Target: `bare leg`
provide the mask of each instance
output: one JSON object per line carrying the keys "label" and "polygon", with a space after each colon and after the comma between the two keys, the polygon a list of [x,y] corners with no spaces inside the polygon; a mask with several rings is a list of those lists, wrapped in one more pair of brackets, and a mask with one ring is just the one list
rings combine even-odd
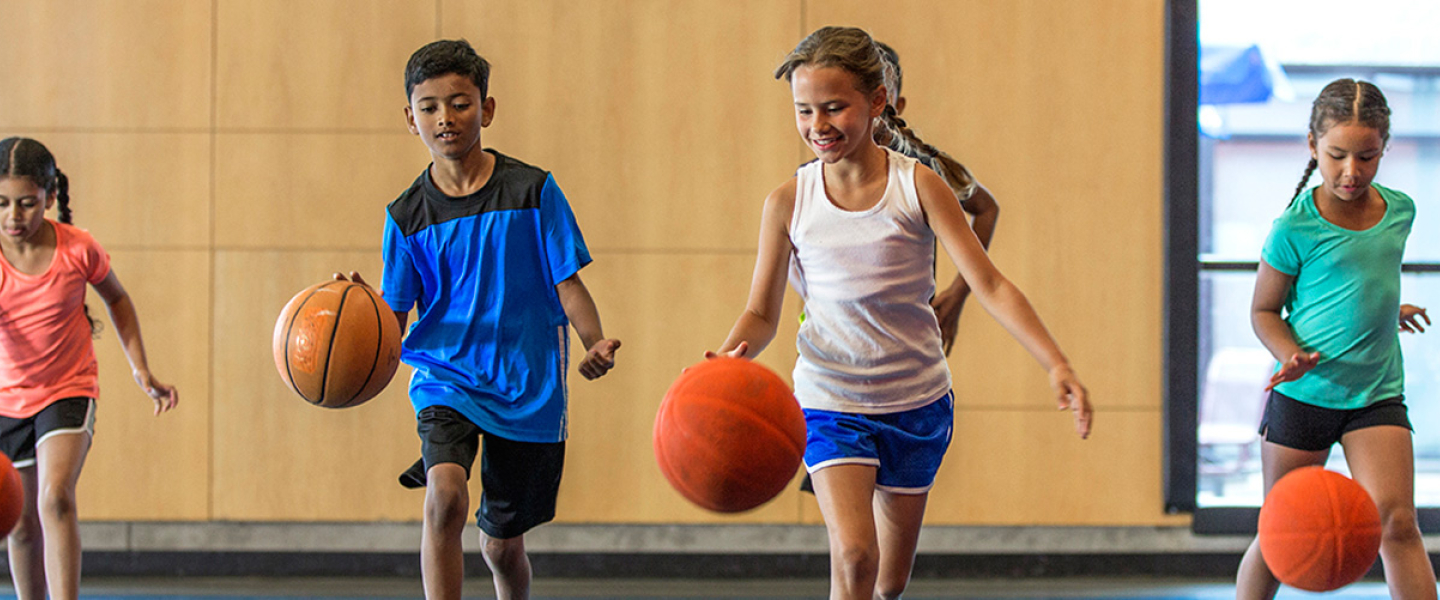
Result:
{"label": "bare leg", "polygon": [[1385,575],[1392,598],[1406,600],[1436,600],[1436,576],[1425,549],[1417,521],[1414,499],[1414,461],[1411,431],[1400,426],[1375,426],[1348,432],[1341,440],[1347,461],[1355,478],[1369,493],[1378,506],[1382,524],[1381,554]]}
{"label": "bare leg", "polygon": [[428,469],[424,513],[424,524],[421,549],[423,586],[427,600],[459,600],[462,595],[464,572],[462,537],[469,510],[465,468],[456,463],[440,463]]}
{"label": "bare leg", "polygon": [[[1276,481],[1289,472],[1302,467],[1323,465],[1329,456],[1329,450],[1317,451],[1300,450],[1264,441],[1261,450],[1264,491],[1267,495]],[[1266,565],[1260,551],[1257,539],[1252,542],[1244,555],[1237,576],[1236,600],[1270,600],[1275,596],[1280,584]]]}
{"label": "bare leg", "polygon": [[913,567],[918,539],[929,494],[898,494],[877,490],[874,501],[874,507],[877,520],[876,526],[880,552],[879,569],[874,597],[879,600],[898,600],[908,585]]}
{"label": "bare leg", "polygon": [[58,434],[45,439],[37,446],[38,511],[44,538],[44,562],[49,595],[52,600],[72,600],[77,599],[81,572],[81,549],[76,502],[76,487],[83,464],[91,444],[91,434],[79,432]]}
{"label": "bare leg", "polygon": [[18,600],[44,600],[46,592],[43,533],[37,507],[37,483],[36,467],[32,465],[18,469],[23,486],[24,504],[19,520],[7,539],[8,559]]}
{"label": "bare leg", "polygon": [[876,467],[867,465],[842,464],[823,468],[811,474],[817,499],[827,528],[830,551],[831,575],[831,600],[871,600],[874,594],[879,568],[880,553],[872,504],[874,493]]}
{"label": "bare leg", "polygon": [[498,600],[528,600],[531,580],[531,566],[525,551],[523,536],[503,539],[492,538],[481,532],[482,553],[494,577],[494,582]]}

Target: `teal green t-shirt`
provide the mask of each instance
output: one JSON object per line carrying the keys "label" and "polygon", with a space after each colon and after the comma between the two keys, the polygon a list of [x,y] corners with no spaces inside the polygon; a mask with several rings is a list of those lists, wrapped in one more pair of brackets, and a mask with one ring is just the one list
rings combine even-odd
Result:
{"label": "teal green t-shirt", "polygon": [[1276,391],[1305,403],[1333,409],[1358,409],[1380,400],[1402,396],[1404,391],[1403,361],[1398,336],[1401,260],[1415,214],[1414,201],[1404,193],[1372,184],[1386,204],[1386,213],[1379,223],[1364,231],[1352,231],[1325,221],[1314,204],[1313,189],[1304,193],[1275,221],[1262,251],[1263,260],[1278,271],[1296,277],[1285,305],[1285,319],[1300,347],[1307,352],[1320,352],[1320,363],[1299,379],[1277,385]]}

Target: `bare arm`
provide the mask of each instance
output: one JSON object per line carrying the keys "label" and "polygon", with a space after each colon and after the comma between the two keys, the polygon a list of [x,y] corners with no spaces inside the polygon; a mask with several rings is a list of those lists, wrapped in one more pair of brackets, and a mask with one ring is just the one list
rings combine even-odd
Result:
{"label": "bare arm", "polygon": [[990,261],[976,235],[967,222],[952,193],[939,176],[929,170],[919,169],[916,173],[917,190],[922,208],[931,227],[982,305],[1047,371],[1060,408],[1069,408],[1075,412],[1077,434],[1088,437],[1093,419],[1087,392],[1076,376],[1068,361],[1022,292],[1000,273]]}
{"label": "bare arm", "polygon": [[1283,366],[1272,375],[1267,391],[1282,382],[1298,379],[1318,363],[1320,356],[1318,352],[1307,353],[1299,346],[1289,326],[1282,318],[1283,306],[1296,277],[1281,272],[1262,260],[1259,265],[1251,311],[1252,328],[1261,342]]}
{"label": "bare arm", "polygon": [[128,361],[132,369],[132,375],[137,384],[153,401],[156,415],[174,408],[178,403],[178,393],[174,387],[163,383],[154,378],[149,367],[136,310],[132,300],[112,270],[102,281],[93,286],[105,303]]}
{"label": "bare arm", "polygon": [[621,345],[619,340],[605,338],[597,308],[591,295],[577,272],[555,286],[566,315],[587,351],[579,366],[579,372],[589,380],[604,376],[614,365],[615,350]]}
{"label": "bare arm", "polygon": [[[757,255],[747,305],[719,350],[718,354],[736,357],[754,358],[773,340],[778,329],[791,250],[788,226],[794,207],[796,185],[793,179],[774,190],[766,199],[762,214]],[[718,353],[707,352],[708,357]]]}
{"label": "bare arm", "polygon": [[[951,353],[958,330],[959,318],[970,289],[963,276],[957,274],[949,286],[937,294],[931,302],[940,326],[944,351],[947,357]],[[982,247],[987,249],[993,236],[998,219],[999,206],[986,188],[977,184],[974,192],[969,199],[961,203],[962,210],[974,217],[970,224]]]}

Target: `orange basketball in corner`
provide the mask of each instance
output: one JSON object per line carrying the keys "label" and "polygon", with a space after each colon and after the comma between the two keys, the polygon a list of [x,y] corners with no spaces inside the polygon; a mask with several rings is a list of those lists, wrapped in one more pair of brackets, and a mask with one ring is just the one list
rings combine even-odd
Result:
{"label": "orange basketball in corner", "polygon": [[389,383],[399,365],[401,333],[393,311],[378,293],[368,286],[347,281],[331,280],[308,287],[295,295],[283,309],[275,325],[272,348],[277,369],[283,381],[307,402],[329,408],[345,408],[359,405],[374,397]]}
{"label": "orange basketball in corner", "polygon": [[1298,469],[1287,474],[1274,484],[1261,508],[1258,524],[1258,540],[1265,562],[1273,574],[1283,583],[1304,590],[1317,592],[1334,590],[1354,582],[1363,577],[1377,559],[1381,536],[1381,525],[1377,507],[1364,488],[1346,476],[1316,466]]}
{"label": "orange basketball in corner", "polygon": [[24,508],[25,496],[22,483],[18,471],[9,458],[0,453],[0,537],[8,536],[18,522]]}
{"label": "orange basketball in corner", "polygon": [[669,388],[659,408],[654,429],[653,446],[661,472],[681,495],[704,509],[728,513],[750,510],[776,497],[793,478],[802,461],[805,446],[806,428],[803,413],[786,383],[767,368],[749,360],[725,357],[707,360],[685,370]]}

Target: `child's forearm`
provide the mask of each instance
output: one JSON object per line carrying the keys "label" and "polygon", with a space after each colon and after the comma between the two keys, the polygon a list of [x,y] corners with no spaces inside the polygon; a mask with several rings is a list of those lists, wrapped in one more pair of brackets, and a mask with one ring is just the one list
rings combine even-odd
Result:
{"label": "child's forearm", "polygon": [[1285,362],[1295,355],[1305,353],[1296,340],[1290,328],[1278,312],[1263,310],[1256,310],[1251,313],[1252,327],[1259,340],[1279,362]]}
{"label": "child's forearm", "polygon": [[556,285],[556,290],[565,313],[585,348],[589,349],[605,338],[598,310],[590,293],[577,274]]}
{"label": "child's forearm", "polygon": [[1069,365],[1068,361],[1034,309],[1020,290],[1007,280],[1001,278],[992,290],[976,294],[982,305],[1048,372],[1059,366]]}
{"label": "child's forearm", "polygon": [[149,373],[148,361],[145,350],[137,313],[133,303],[127,293],[107,304],[107,310],[114,325],[123,350],[132,369],[132,373]]}

